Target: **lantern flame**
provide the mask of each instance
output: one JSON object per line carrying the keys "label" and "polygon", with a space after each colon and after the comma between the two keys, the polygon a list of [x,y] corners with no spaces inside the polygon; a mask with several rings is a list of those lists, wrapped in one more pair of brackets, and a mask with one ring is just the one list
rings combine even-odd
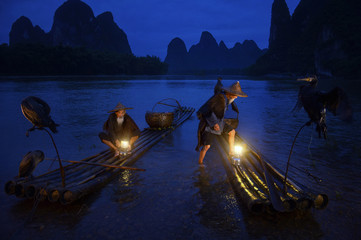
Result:
{"label": "lantern flame", "polygon": [[126,150],[129,148],[129,141],[121,141],[121,149]]}
{"label": "lantern flame", "polygon": [[244,150],[243,146],[239,145],[236,145],[234,148],[235,155],[237,156],[241,156],[243,154]]}

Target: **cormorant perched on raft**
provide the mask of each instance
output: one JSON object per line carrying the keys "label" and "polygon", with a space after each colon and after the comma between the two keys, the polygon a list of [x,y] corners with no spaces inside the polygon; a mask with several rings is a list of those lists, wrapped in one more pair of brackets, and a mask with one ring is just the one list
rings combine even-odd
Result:
{"label": "cormorant perched on raft", "polygon": [[25,155],[20,163],[19,170],[19,177],[32,177],[32,174],[38,164],[44,160],[44,154],[42,151],[38,150],[34,151],[30,151]]}
{"label": "cormorant perched on raft", "polygon": [[317,89],[317,85],[318,81],[317,76],[307,77],[308,78],[296,79],[299,81],[304,81],[308,82],[308,84],[301,86],[299,90],[298,96],[298,100],[293,110],[298,110],[303,107],[307,113],[310,119],[311,120],[305,124],[309,126],[312,122],[316,123],[316,130],[319,134],[320,139],[321,137],[321,132],[326,140],[327,136],[326,115],[326,109],[327,109],[344,121],[352,121],[352,108],[349,103],[348,98],[345,92],[341,88],[337,87],[328,92],[323,92]]}
{"label": "cormorant perched on raft", "polygon": [[41,128],[47,127],[54,133],[58,132],[57,131],[56,126],[60,126],[54,122],[51,118],[50,114],[50,110],[51,110],[48,104],[40,98],[32,96],[30,96],[26,98],[21,102],[21,106],[22,112],[27,119],[33,124],[33,127],[28,130],[27,135],[28,137],[28,132],[34,130],[36,127]]}

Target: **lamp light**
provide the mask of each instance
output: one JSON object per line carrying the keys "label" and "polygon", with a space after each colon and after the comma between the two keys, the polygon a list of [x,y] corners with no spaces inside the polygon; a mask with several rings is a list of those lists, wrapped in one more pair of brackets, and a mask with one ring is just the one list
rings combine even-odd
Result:
{"label": "lamp light", "polygon": [[234,151],[235,155],[239,157],[243,154],[244,150],[243,146],[239,145],[237,145],[234,147]]}
{"label": "lamp light", "polygon": [[232,159],[233,159],[233,164],[236,165],[240,165],[241,159],[241,158],[243,155],[244,151],[244,147],[241,145],[235,145],[234,148],[234,155]]}
{"label": "lamp light", "polygon": [[123,140],[121,141],[120,142],[120,154],[123,155],[127,155],[128,153],[129,145],[129,141]]}
{"label": "lamp light", "polygon": [[121,141],[121,147],[123,150],[127,150],[129,146],[129,141]]}

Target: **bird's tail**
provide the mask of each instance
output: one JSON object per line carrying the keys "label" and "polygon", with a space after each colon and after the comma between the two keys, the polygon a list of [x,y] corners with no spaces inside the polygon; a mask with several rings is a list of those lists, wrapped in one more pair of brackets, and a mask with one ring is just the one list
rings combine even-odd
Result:
{"label": "bird's tail", "polygon": [[56,128],[61,125],[55,123],[51,118],[49,124],[49,128],[53,133],[57,133],[58,132]]}

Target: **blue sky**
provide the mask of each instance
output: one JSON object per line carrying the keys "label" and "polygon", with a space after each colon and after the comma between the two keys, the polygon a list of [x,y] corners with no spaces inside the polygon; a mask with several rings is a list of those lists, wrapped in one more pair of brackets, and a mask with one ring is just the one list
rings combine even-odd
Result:
{"label": "blue sky", "polygon": [[[270,25],[272,0],[96,0],[84,0],[92,9],[95,16],[107,11],[112,12],[115,21],[118,25],[127,35],[129,43],[133,53],[138,56],[152,55],[157,56],[164,60],[169,42],[176,37],[183,39],[188,49],[199,41],[202,31],[209,31],[219,43],[222,39],[229,49],[237,42],[242,42],[246,40],[254,40],[260,48],[268,48],[268,41]],[[26,16],[31,20],[34,26],[38,25],[46,32],[50,31],[55,11],[65,0],[0,0],[0,43],[8,43],[8,36],[13,22],[21,16]],[[300,0],[285,0],[292,14]]]}

